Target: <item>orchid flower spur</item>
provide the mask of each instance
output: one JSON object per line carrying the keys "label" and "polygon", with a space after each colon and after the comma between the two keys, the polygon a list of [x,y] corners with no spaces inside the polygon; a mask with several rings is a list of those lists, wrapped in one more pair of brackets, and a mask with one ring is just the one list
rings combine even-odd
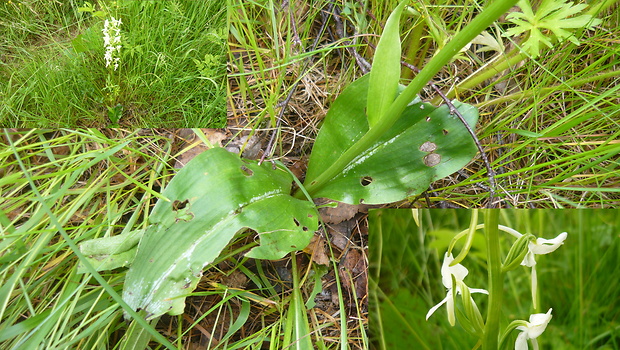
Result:
{"label": "orchid flower spur", "polygon": [[534,314],[530,315],[529,322],[526,322],[526,326],[518,326],[517,329],[522,331],[517,337],[515,344],[515,350],[528,350],[527,340],[529,339],[531,342],[534,350],[538,350],[538,344],[536,338],[542,334],[545,330],[552,317],[551,313],[553,309],[549,309],[547,313],[542,313]]}
{"label": "orchid flower spur", "polygon": [[449,323],[453,326],[455,325],[455,318],[454,291],[455,287],[453,283],[452,275],[456,283],[456,290],[457,294],[462,294],[462,287],[469,289],[469,293],[481,293],[488,294],[488,290],[481,289],[469,288],[463,282],[468,273],[468,269],[461,264],[457,264],[454,266],[449,266],[454,260],[452,254],[445,253],[444,260],[441,270],[443,284],[447,289],[447,295],[442,301],[430,309],[426,316],[427,321],[433,313],[441,306],[445,303],[447,303]]}
{"label": "orchid flower spur", "polygon": [[567,237],[567,233],[563,232],[553,239],[548,239],[538,238],[534,241],[529,242],[528,247],[528,251],[520,265],[532,267],[532,288],[533,306],[536,310],[537,304],[536,298],[537,282],[537,277],[535,265],[536,265],[535,255],[539,255],[551,253],[562,245]]}

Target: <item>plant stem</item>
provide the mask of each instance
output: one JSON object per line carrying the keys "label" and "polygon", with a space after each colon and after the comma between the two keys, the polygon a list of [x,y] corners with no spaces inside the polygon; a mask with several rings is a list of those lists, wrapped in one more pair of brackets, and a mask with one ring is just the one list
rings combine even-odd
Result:
{"label": "plant stem", "polygon": [[[442,67],[450,62],[451,58],[475,37],[515,4],[518,0],[495,0],[475,18],[446,45],[416,76],[402,93],[396,99],[391,105],[381,121],[372,128],[345,152],[328,168],[315,179],[306,179],[306,189],[312,195],[322,188],[326,183],[336,176],[357,156],[370,147],[386,132],[391,128],[400,117],[406,107]],[[298,191],[295,196],[300,198],[304,195]]]}
{"label": "plant stem", "polygon": [[495,209],[487,209],[484,211],[485,225],[485,236],[487,247],[487,259],[489,287],[489,303],[484,331],[482,346],[482,350],[498,350],[499,326],[499,321],[501,310],[503,291],[503,275],[501,271],[500,243],[499,242],[499,210]]}
{"label": "plant stem", "polygon": [[[455,98],[457,93],[463,91],[471,89],[477,86],[486,80],[491,78],[496,75],[501,73],[507,69],[514,66],[528,57],[518,49],[514,49],[506,54],[497,56],[458,84],[449,91],[446,96],[451,99]],[[440,97],[436,97],[431,103],[436,104],[440,102]]]}

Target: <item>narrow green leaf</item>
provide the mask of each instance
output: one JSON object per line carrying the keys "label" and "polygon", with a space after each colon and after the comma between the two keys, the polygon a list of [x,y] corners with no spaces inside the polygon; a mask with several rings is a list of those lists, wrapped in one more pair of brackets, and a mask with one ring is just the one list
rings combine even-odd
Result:
{"label": "narrow green leaf", "polygon": [[544,134],[542,134],[534,132],[528,130],[518,129],[506,129],[507,132],[511,132],[521,136],[532,138],[544,137]]}
{"label": "narrow green leaf", "polygon": [[239,314],[237,318],[228,330],[226,334],[220,341],[220,343],[227,341],[231,337],[240,330],[247,321],[249,317],[250,313],[251,306],[249,301],[239,298],[241,303],[241,308]]}
{"label": "narrow green leaf", "polygon": [[49,316],[51,312],[51,309],[48,309],[40,313],[30,317],[20,322],[10,326],[7,326],[7,323],[0,324],[0,329],[2,330],[0,333],[0,342],[3,342],[33,329],[40,326]]}
{"label": "narrow green leaf", "polygon": [[[149,330],[141,326],[136,320],[132,320],[129,327],[126,332],[120,344],[119,348],[120,350],[141,349],[147,349],[148,344],[151,339],[151,335],[149,332]],[[154,327],[158,324],[159,318],[155,318],[148,323]]]}
{"label": "narrow green leaf", "polygon": [[402,1],[388,18],[382,35],[377,46],[370,75],[370,79],[368,91],[367,110],[368,123],[371,128],[378,123],[387,111],[397,95],[398,83],[400,76],[400,58],[401,54],[400,31],[400,17],[406,1]]}
{"label": "narrow green leaf", "polygon": [[284,339],[285,345],[287,349],[304,350],[314,348],[312,342],[306,307],[302,296],[299,284],[299,278],[295,261],[295,259],[292,260],[293,281],[294,285],[288,310],[286,325],[286,333]]}

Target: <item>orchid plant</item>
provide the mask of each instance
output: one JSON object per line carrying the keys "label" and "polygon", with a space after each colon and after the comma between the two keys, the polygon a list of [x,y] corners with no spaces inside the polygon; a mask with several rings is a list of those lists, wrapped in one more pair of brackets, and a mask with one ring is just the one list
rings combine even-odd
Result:
{"label": "orchid plant", "polygon": [[[109,91],[109,104],[112,105],[117,98],[120,92],[120,87],[118,83],[113,82],[112,77],[119,67],[120,63],[120,55],[122,46],[121,35],[121,28],[122,20],[111,17],[111,20],[106,19],[102,30],[103,34],[104,46],[106,50],[104,57],[106,69],[108,67],[108,73],[105,90]],[[122,105],[117,104],[113,107],[108,106],[108,116],[112,124],[111,127],[117,127],[123,110]]]}
{"label": "orchid plant", "polygon": [[[120,67],[122,43],[121,27],[122,23],[122,19],[111,16],[108,20],[106,11],[97,11],[94,5],[89,2],[85,2],[83,7],[79,7],[78,11],[84,13],[89,13],[94,17],[105,19],[101,30],[105,52],[103,57],[103,61],[107,70],[106,84],[103,90],[107,92],[107,103],[108,117],[111,123],[109,127],[119,127],[118,123],[123,113],[123,106],[116,102],[120,93],[120,87],[118,75],[116,72]],[[82,35],[78,35],[71,43],[78,53],[89,50],[85,44],[85,40]]]}
{"label": "orchid plant", "polygon": [[[517,320],[509,324],[500,336],[499,319],[502,307],[503,281],[505,273],[523,266],[532,268],[531,277],[532,300],[533,310],[538,310],[540,306],[537,297],[536,255],[548,254],[558,249],[565,241],[568,234],[563,232],[553,239],[538,238],[531,234],[523,234],[507,226],[499,225],[499,210],[485,210],[485,224],[478,224],[478,210],[473,210],[470,227],[456,235],[452,240],[445,255],[441,271],[443,284],[447,290],[446,298],[430,309],[426,316],[427,321],[441,305],[447,304],[449,324],[455,326],[457,318],[466,331],[479,338],[477,346],[482,346],[483,350],[497,349],[504,344],[511,332],[516,329],[522,332],[516,337],[515,350],[528,350],[528,339],[534,349],[538,350],[537,338],[544,332],[552,317],[550,307],[546,313],[537,313],[530,315],[529,321]],[[470,288],[463,282],[469,271],[462,263],[471,249],[475,232],[483,228],[487,249],[487,263],[489,283],[489,290]],[[500,255],[499,235],[500,230],[516,238],[503,262]],[[471,294],[479,293],[488,295],[488,308],[485,322]],[[453,250],[457,241],[465,239],[464,245],[457,257],[453,258]],[[457,295],[461,295],[464,312],[455,312],[456,308]]]}

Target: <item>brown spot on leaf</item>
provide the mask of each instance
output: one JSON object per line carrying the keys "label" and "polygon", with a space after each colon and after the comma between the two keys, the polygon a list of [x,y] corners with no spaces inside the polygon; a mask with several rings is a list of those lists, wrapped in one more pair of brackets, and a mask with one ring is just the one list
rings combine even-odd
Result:
{"label": "brown spot on leaf", "polygon": [[434,153],[430,153],[423,158],[424,164],[430,167],[431,167],[435,166],[439,164],[441,160],[441,156],[438,154]]}
{"label": "brown spot on leaf", "polygon": [[437,149],[437,145],[434,143],[429,141],[425,141],[419,148],[419,150],[423,152],[432,152],[436,150]]}

